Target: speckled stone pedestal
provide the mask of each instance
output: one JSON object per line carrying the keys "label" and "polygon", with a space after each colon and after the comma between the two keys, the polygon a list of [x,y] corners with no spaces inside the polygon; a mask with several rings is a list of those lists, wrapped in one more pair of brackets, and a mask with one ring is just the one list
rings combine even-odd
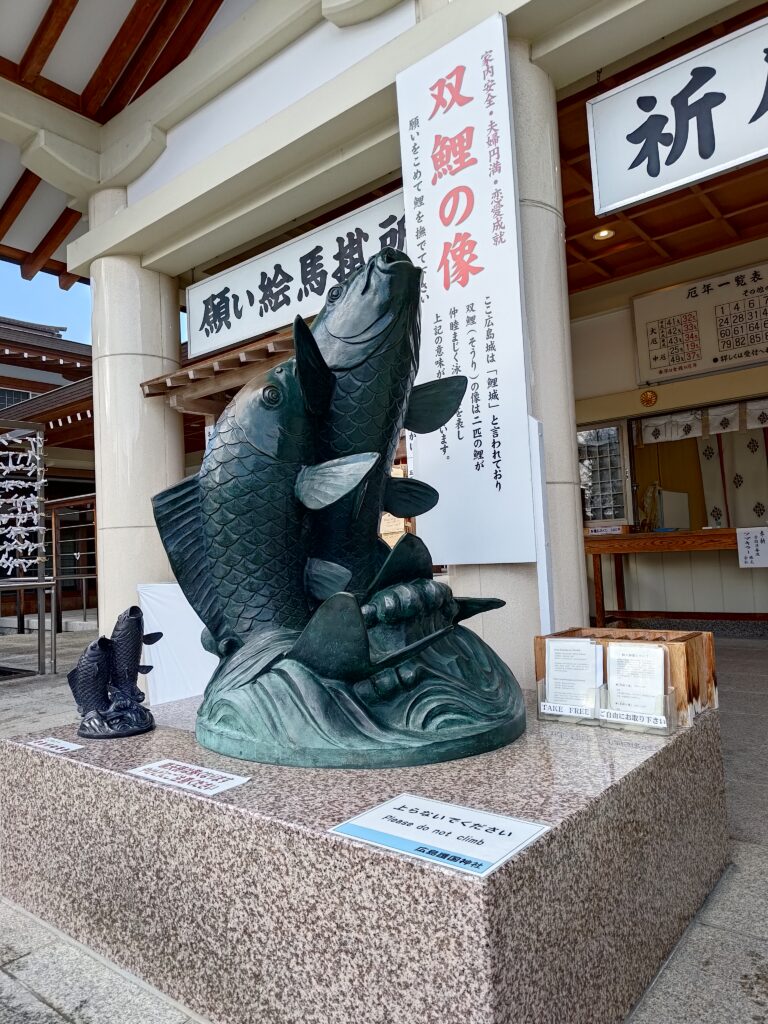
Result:
{"label": "speckled stone pedestal", "polygon": [[[170,724],[137,738],[95,743],[66,755],[48,754],[16,740],[0,743],[0,892],[217,1024],[564,1024],[620,1023],[651,979],[724,868],[728,851],[718,713],[704,713],[695,726],[670,739],[537,722],[532,708],[526,735],[507,748],[469,759],[431,766],[375,771],[294,769],[243,763],[203,750],[188,730],[193,719],[185,705],[159,717]],[[553,829],[483,880],[327,833],[328,828],[404,791],[546,823]],[[252,776],[250,783],[206,799],[129,776],[125,770],[167,757]],[[53,734],[77,742],[73,726]]]}

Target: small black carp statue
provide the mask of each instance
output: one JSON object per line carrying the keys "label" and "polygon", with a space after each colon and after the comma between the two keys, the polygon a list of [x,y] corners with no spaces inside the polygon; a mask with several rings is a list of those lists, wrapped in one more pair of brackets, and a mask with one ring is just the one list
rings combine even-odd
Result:
{"label": "small black carp statue", "polygon": [[121,738],[146,732],[154,728],[154,719],[148,708],[142,706],[144,694],[137,684],[139,674],[148,674],[153,666],[140,664],[142,647],[152,645],[162,638],[162,633],[143,634],[143,615],[139,606],[132,606],[119,616],[110,638],[103,636],[89,644],[67,678],[81,717],[78,733],[83,738],[100,739]]}
{"label": "small black carp statue", "polygon": [[468,384],[465,377],[451,377],[413,387],[418,367],[420,272],[403,252],[386,248],[331,292],[311,328],[299,317],[294,326],[294,357],[248,383],[224,410],[208,442],[199,473],[153,498],[154,516],[178,583],[204,624],[203,646],[220,658],[198,714],[196,736],[203,745],[229,755],[270,763],[335,767],[376,767],[427,763],[487,751],[516,739],[526,727],[521,691],[511,672],[478,636],[459,625],[461,620],[504,604],[496,599],[456,598],[447,584],[432,579],[432,557],[417,536],[407,533],[392,550],[379,538],[382,511],[399,516],[423,515],[437,504],[438,493],[426,483],[390,476],[402,427],[424,433],[438,429],[455,415]]}

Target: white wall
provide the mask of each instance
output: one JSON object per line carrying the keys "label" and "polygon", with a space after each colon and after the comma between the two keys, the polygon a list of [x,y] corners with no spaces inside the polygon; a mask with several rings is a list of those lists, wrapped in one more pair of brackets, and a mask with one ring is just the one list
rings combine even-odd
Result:
{"label": "white wall", "polygon": [[317,26],[168,132],[166,149],[148,170],[127,187],[128,206],[171,181],[179,175],[326,83],[416,24],[416,0],[407,0],[381,16],[360,24],[341,29],[326,21]]}
{"label": "white wall", "polygon": [[571,321],[571,335],[573,360],[574,391],[576,400],[629,390],[637,386],[635,341],[632,314],[628,307]]}

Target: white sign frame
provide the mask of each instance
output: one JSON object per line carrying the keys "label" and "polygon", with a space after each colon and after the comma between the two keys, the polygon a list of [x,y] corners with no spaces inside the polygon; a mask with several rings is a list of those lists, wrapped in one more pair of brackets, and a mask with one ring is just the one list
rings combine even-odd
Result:
{"label": "white sign frame", "polygon": [[[186,294],[189,357],[195,359],[285,327],[299,314],[304,318],[314,316],[323,307],[328,291],[338,283],[333,277],[334,266],[332,250],[340,237],[359,228],[369,236],[361,245],[365,261],[380,250],[380,224],[393,214],[399,221],[403,216],[403,192],[401,188],[339,217],[322,226],[187,287]],[[290,302],[260,314],[259,282],[263,273],[273,274],[278,262],[290,276]],[[308,291],[300,299],[296,293],[301,283],[298,258],[318,246],[323,248],[326,277],[322,292]],[[229,287],[228,303],[230,327],[213,330],[206,336],[203,324],[207,298],[220,292]],[[234,306],[233,295],[238,297],[237,310]],[[404,238],[400,249],[405,249],[406,244]]]}
{"label": "white sign frame", "polygon": [[[438,564],[533,563],[543,551],[544,539],[536,536],[533,461],[538,455],[529,441],[529,352],[523,301],[520,230],[506,21],[497,13],[396,76],[406,220],[411,259],[424,270],[422,303],[421,358],[417,383],[463,373],[470,381],[460,412],[436,433],[408,436],[409,473],[434,485],[441,496],[436,508],[418,518],[417,529]],[[462,275],[451,262],[458,238],[464,237],[476,269]],[[458,140],[470,161],[456,156],[445,170],[443,147]],[[436,94],[450,81],[460,98],[441,103]],[[471,494],[472,516],[468,522],[467,499]],[[451,198],[463,189],[462,203]]]}
{"label": "white sign frame", "polygon": [[[458,871],[482,878],[496,870],[512,857],[550,830],[551,825],[489,812],[406,793],[402,793],[330,829],[330,833],[426,861],[433,865]],[[396,805],[404,801],[418,806],[418,815],[399,811]],[[452,825],[448,820],[453,816],[462,819],[467,815],[467,828]],[[468,836],[452,838],[452,829],[468,832]],[[484,846],[482,858],[476,851],[479,845]],[[494,835],[505,828],[508,835]],[[435,839],[427,839],[428,835],[437,835]],[[434,822],[439,822],[442,827],[438,829]]]}
{"label": "white sign frame", "polygon": [[[766,17],[587,101],[586,105],[595,211],[598,215],[630,207],[768,156],[768,141],[763,145],[742,144],[736,132],[755,128],[755,141],[768,140],[768,111],[763,115],[766,122],[750,124],[750,115],[758,111],[767,70],[762,50],[768,46],[768,21]],[[638,155],[640,144],[627,141],[625,130],[611,132],[607,125],[615,118],[635,131],[645,115],[636,102],[646,93],[658,101],[648,112],[657,117],[667,115],[666,131],[672,135],[676,126],[669,100],[690,77],[690,71],[705,57],[716,72],[715,77],[693,93],[694,102],[704,94],[703,90],[720,92],[719,87],[726,89],[724,101],[713,108],[715,139],[721,139],[720,151],[726,155],[712,164],[718,149],[707,159],[698,154],[694,131],[690,132],[684,151],[666,174],[664,162],[654,178],[642,166],[631,168],[631,164]],[[755,80],[745,89],[742,77],[753,70]]]}
{"label": "white sign frame", "polygon": [[[768,261],[688,281],[632,297],[632,309],[636,348],[637,381],[640,385],[666,383],[672,380],[738,370],[768,362]],[[665,362],[654,367],[652,338],[649,333],[653,328],[658,332],[656,355],[664,349]],[[661,331],[667,334],[660,343]],[[750,323],[755,329],[750,333]]]}

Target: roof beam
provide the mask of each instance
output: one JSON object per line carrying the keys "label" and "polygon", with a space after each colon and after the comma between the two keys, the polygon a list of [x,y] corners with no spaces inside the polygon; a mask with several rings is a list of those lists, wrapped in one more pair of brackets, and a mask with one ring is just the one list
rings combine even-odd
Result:
{"label": "roof beam", "polygon": [[223,0],[193,0],[193,2],[179,23],[174,33],[137,91],[137,96],[141,95],[188,57],[221,6]]}
{"label": "roof beam", "polygon": [[32,279],[43,267],[66,238],[80,219],[82,214],[78,211],[68,208],[63,211],[38,245],[33,253],[28,256],[21,265],[21,276],[26,280]]}
{"label": "roof beam", "polygon": [[81,98],[82,114],[94,118],[120,76],[125,70],[128,64],[161,10],[164,0],[136,0],[131,9],[83,91]]}
{"label": "roof beam", "polygon": [[102,106],[96,114],[97,119],[103,124],[126,107],[136,95],[143,82],[194,0],[166,0],[164,7],[152,26],[152,30],[143,40],[133,55]]}
{"label": "roof beam", "polygon": [[6,235],[40,182],[40,177],[29,170],[25,168],[18,180],[0,209],[0,241]]}
{"label": "roof beam", "polygon": [[67,291],[76,283],[81,280],[78,275],[65,272],[58,275],[58,281],[60,289]]}
{"label": "roof beam", "polygon": [[36,30],[19,64],[19,79],[22,84],[32,84],[37,79],[60,37],[79,0],[51,0],[47,10]]}

